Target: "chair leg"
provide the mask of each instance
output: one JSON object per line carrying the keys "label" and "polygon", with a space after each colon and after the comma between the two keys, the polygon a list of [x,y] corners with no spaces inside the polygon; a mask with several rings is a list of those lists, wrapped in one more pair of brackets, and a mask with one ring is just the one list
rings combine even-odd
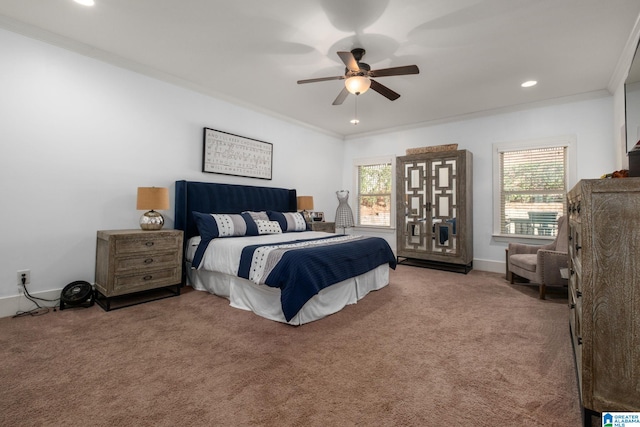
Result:
{"label": "chair leg", "polygon": [[544,300],[545,299],[546,289],[546,285],[542,284],[540,284],[539,287],[539,298]]}
{"label": "chair leg", "polygon": [[514,284],[514,276],[512,272],[508,272],[507,275],[507,280],[509,280],[510,284]]}

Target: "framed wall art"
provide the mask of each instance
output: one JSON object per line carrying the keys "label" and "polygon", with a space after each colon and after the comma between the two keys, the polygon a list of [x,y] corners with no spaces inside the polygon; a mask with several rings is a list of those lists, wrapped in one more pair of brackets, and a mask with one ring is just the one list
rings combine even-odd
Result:
{"label": "framed wall art", "polygon": [[272,166],[273,144],[205,127],[203,139],[203,161],[202,172],[239,176],[270,180],[272,179]]}

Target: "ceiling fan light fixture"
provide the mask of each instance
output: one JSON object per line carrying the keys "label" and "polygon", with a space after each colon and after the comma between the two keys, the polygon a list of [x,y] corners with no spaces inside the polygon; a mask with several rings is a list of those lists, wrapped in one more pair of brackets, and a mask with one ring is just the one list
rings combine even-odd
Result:
{"label": "ceiling fan light fixture", "polygon": [[350,93],[355,95],[359,95],[365,93],[369,88],[371,84],[371,80],[369,78],[362,76],[353,76],[346,79],[345,82],[345,86]]}

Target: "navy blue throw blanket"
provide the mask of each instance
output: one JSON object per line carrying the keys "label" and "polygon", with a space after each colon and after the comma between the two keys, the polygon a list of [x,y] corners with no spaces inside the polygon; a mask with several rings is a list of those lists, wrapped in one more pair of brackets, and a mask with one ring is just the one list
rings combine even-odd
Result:
{"label": "navy blue throw blanket", "polygon": [[[381,265],[388,263],[391,268],[396,269],[396,259],[386,240],[376,237],[366,237],[361,239],[333,244],[312,246],[288,249],[282,254],[281,258],[268,274],[264,284],[281,289],[281,303],[283,312],[287,321],[291,320],[305,304],[309,300],[321,290],[329,286],[350,278],[363,274]],[[249,280],[254,252],[260,248],[267,246],[277,246],[283,243],[271,245],[252,245],[243,249],[238,275]],[[328,240],[332,238],[314,239],[315,240]]]}

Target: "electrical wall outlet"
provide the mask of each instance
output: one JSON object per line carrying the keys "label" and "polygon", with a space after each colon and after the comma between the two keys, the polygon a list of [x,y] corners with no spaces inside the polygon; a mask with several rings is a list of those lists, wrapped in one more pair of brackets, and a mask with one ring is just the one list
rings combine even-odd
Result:
{"label": "electrical wall outlet", "polygon": [[24,285],[26,285],[30,284],[30,270],[18,270],[17,273],[17,283],[20,288],[22,288],[23,282],[23,278],[24,280]]}

